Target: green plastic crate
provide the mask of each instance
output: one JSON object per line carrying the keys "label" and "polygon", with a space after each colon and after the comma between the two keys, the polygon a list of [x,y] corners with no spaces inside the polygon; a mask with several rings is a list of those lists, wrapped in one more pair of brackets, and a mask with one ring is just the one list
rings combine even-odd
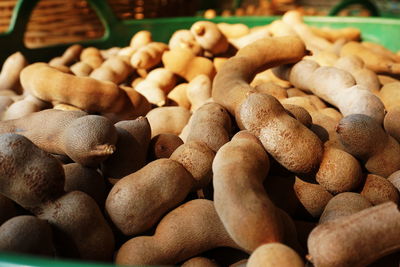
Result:
{"label": "green plastic crate", "polygon": [[[204,19],[200,17],[190,17],[168,18],[133,20],[119,20],[112,12],[106,1],[89,0],[88,1],[99,17],[105,28],[105,35],[100,39],[81,42],[84,46],[95,46],[99,48],[109,48],[113,46],[127,46],[133,34],[140,30],[148,30],[152,32],[154,40],[159,41],[166,42],[174,31],[185,28],[189,28],[195,21]],[[16,6],[11,21],[9,31],[0,35],[0,66],[8,56],[17,51],[21,51],[27,58],[30,62],[43,61],[47,61],[56,56],[60,56],[69,44],[58,45],[33,49],[26,48],[23,41],[25,29],[29,19],[30,14],[38,0],[20,0]],[[326,26],[334,28],[350,27],[351,26],[359,28],[362,33],[363,40],[376,42],[381,44],[394,51],[400,50],[400,19],[371,17],[370,18],[356,17],[305,17],[305,22],[312,25],[321,27]],[[251,27],[270,23],[279,17],[257,17],[217,17],[211,20],[216,22],[239,23],[243,23]]]}
{"label": "green plastic crate", "polygon": [[[181,29],[188,29],[196,21],[205,19],[198,17],[189,17],[131,20],[121,21],[117,19],[105,1],[88,0],[89,2],[98,15],[105,27],[105,34],[101,39],[81,42],[85,46],[95,46],[99,48],[108,48],[114,46],[127,46],[133,34],[140,30],[147,30],[152,32],[154,41],[167,42],[174,31]],[[30,62],[41,61],[47,61],[53,57],[61,55],[70,44],[66,44],[33,49],[29,49],[24,46],[23,37],[30,14],[38,0],[20,0],[17,4],[12,17],[9,31],[0,35],[0,66],[8,56],[16,51],[20,51],[27,57]],[[360,28],[363,40],[379,43],[394,51],[400,51],[400,20],[388,18],[336,17],[305,17],[305,22],[311,25],[321,27],[341,28],[350,26]],[[60,267],[75,267],[79,266],[92,267],[114,266],[116,265],[97,263],[62,260],[58,260],[18,254],[0,252],[0,267],[10,267],[23,266],[34,267],[38,266],[47,267],[59,266]],[[268,24],[280,17],[217,17],[211,20],[215,22],[238,23],[244,23],[250,27]]]}

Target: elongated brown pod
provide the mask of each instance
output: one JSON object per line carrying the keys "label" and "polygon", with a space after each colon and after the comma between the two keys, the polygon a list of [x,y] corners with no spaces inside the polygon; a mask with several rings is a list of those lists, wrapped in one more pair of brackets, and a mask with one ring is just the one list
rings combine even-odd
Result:
{"label": "elongated brown pod", "polygon": [[120,231],[126,235],[130,235],[139,234],[151,228],[163,215],[177,206],[183,201],[193,186],[194,180],[191,174],[179,163],[170,159],[160,159],[151,162],[139,170],[120,179],[111,190],[107,198],[105,207],[111,219]]}
{"label": "elongated brown pod", "polygon": [[292,85],[304,91],[311,92],[323,100],[338,108],[344,116],[352,114],[364,114],[370,116],[380,123],[382,122],[385,114],[383,101],[366,88],[356,83],[352,75],[347,71],[333,67],[321,66],[316,62],[311,60],[304,59],[292,66],[281,66],[274,69],[274,72],[279,78],[290,81]]}
{"label": "elongated brown pod", "polygon": [[116,255],[116,264],[127,265],[166,265],[175,264],[189,258],[216,247],[229,247],[238,248],[237,244],[230,238],[219,218],[216,212],[212,201],[203,199],[197,199],[188,202],[180,206],[169,213],[160,221],[153,236],[139,236],[131,239],[122,245]]}
{"label": "elongated brown pod", "polygon": [[316,169],[319,165],[322,159],[323,151],[323,146],[321,140],[309,129],[296,119],[290,116],[276,98],[266,94],[255,93],[251,93],[240,106],[237,111],[236,119],[239,125],[241,125],[259,138],[266,151],[282,165],[289,170],[295,173],[308,173]]}
{"label": "elongated brown pod", "polygon": [[51,227],[47,221],[38,219],[34,216],[28,215],[23,215],[14,217],[3,223],[0,227],[0,250],[18,253],[53,256],[54,252],[53,235]]}
{"label": "elongated brown pod", "polygon": [[387,177],[394,172],[400,169],[400,144],[391,136],[385,132],[381,125],[372,118],[366,115],[360,114],[352,114],[341,119],[336,128],[339,139],[347,152],[358,158],[364,163],[366,168],[370,173],[382,176]]}
{"label": "elongated brown pod", "polygon": [[263,38],[239,50],[237,54],[229,59],[222,67],[215,77],[213,85],[212,94],[214,101],[227,108],[230,113],[234,114],[237,107],[246,97],[249,91],[254,90],[249,84],[256,74],[262,70],[283,64],[293,63],[298,61],[307,54],[304,44],[301,39],[295,36],[284,36],[286,37],[267,38]]}
{"label": "elongated brown pod", "polygon": [[[134,112],[135,109],[127,93],[112,82],[101,81],[88,77],[78,77],[71,74],[64,73],[44,63],[35,63],[28,66],[21,71],[20,80],[24,89],[29,91],[34,96],[44,101],[49,102],[57,101],[57,102],[70,104],[84,110],[92,112],[102,112],[106,113],[113,112],[120,114],[125,114],[125,112]],[[52,77],[50,81],[48,77]]]}
{"label": "elongated brown pod", "polygon": [[350,267],[365,266],[382,257],[389,254],[400,250],[400,212],[396,204],[392,202],[387,202],[361,211],[349,216],[344,217],[319,225],[311,232],[308,240],[309,258],[316,267],[333,267],[337,266],[344,267],[348,266]]}
{"label": "elongated brown pod", "polygon": [[238,244],[246,251],[252,251],[262,244],[274,242],[282,242],[283,238],[283,233],[282,224],[275,206],[268,197],[263,187],[263,181],[267,176],[269,169],[269,160],[267,154],[261,144],[255,136],[248,132],[243,131],[235,135],[232,140],[223,146],[217,153],[213,163],[213,171],[214,199],[216,211],[228,232],[233,239]]}
{"label": "elongated brown pod", "polygon": [[231,121],[228,113],[225,108],[220,105],[212,102],[204,104],[194,112],[188,123],[189,131],[185,142],[194,141],[201,141],[207,144],[207,146],[215,152],[223,145],[229,141],[230,134],[231,128]]}
{"label": "elongated brown pod", "polygon": [[110,120],[102,116],[96,115],[89,115],[82,111],[64,111],[52,109],[48,109],[39,112],[35,112],[22,118],[0,122],[0,133],[16,133],[25,136],[40,148],[50,153],[66,155],[76,162],[86,166],[96,166],[103,161],[115,151],[115,146],[118,137],[116,129]]}
{"label": "elongated brown pod", "polygon": [[60,162],[55,158],[37,147],[24,136],[15,134],[2,134],[0,140],[0,192],[34,214],[40,219],[45,220],[51,224],[54,231],[54,241],[60,256],[94,260],[110,260],[114,249],[114,237],[111,229],[104,218],[101,211],[95,201],[88,194],[78,191],[66,193],[64,189],[64,172]]}

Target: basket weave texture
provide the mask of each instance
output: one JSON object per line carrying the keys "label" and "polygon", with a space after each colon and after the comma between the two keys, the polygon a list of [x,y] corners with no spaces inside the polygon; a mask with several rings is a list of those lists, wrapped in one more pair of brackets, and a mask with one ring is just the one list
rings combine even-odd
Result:
{"label": "basket weave texture", "polygon": [[[25,44],[31,48],[54,44],[76,42],[80,41],[100,38],[104,33],[104,28],[100,20],[95,12],[85,0],[40,0],[34,9],[31,15],[24,38]],[[159,17],[193,15],[196,11],[196,5],[194,1],[174,0],[107,0],[111,8],[118,18],[123,19],[138,19]],[[16,4],[17,0],[0,0],[0,32],[6,32],[9,27],[12,12]]]}

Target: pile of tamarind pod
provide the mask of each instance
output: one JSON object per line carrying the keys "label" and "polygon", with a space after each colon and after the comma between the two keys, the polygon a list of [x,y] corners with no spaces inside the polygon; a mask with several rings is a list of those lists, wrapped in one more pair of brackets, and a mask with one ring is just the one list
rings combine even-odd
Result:
{"label": "pile of tamarind pod", "polygon": [[150,31],[140,31],[133,36],[129,46],[104,50],[72,44],[62,55],[47,62],[28,63],[21,53],[15,53],[4,62],[0,77],[0,250],[54,257],[107,262],[123,265],[242,266],[388,266],[398,266],[400,245],[400,80],[400,56],[378,44],[362,41],[360,30],[353,28],[337,29],[315,28],[305,24],[299,11],[290,11],[271,24],[250,28],[245,25],[197,21],[190,28],[176,31],[167,43],[153,41]]}

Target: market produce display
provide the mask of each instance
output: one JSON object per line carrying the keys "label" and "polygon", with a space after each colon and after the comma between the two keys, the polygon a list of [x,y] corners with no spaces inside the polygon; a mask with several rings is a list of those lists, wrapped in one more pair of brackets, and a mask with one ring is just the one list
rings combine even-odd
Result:
{"label": "market produce display", "polygon": [[126,47],[95,48],[73,44],[62,54],[48,62],[28,62],[20,52],[8,56],[0,73],[0,252],[16,252],[62,259],[87,260],[124,265],[245,266],[362,266],[382,261],[387,266],[398,266],[400,258],[400,82],[400,55],[378,44],[363,41],[361,32],[357,28],[329,29],[308,26],[299,11],[289,11],[270,24],[250,28],[243,24],[216,23],[210,20],[199,20],[186,29],[177,30],[166,43],[154,41],[151,32],[144,30],[137,32]]}

